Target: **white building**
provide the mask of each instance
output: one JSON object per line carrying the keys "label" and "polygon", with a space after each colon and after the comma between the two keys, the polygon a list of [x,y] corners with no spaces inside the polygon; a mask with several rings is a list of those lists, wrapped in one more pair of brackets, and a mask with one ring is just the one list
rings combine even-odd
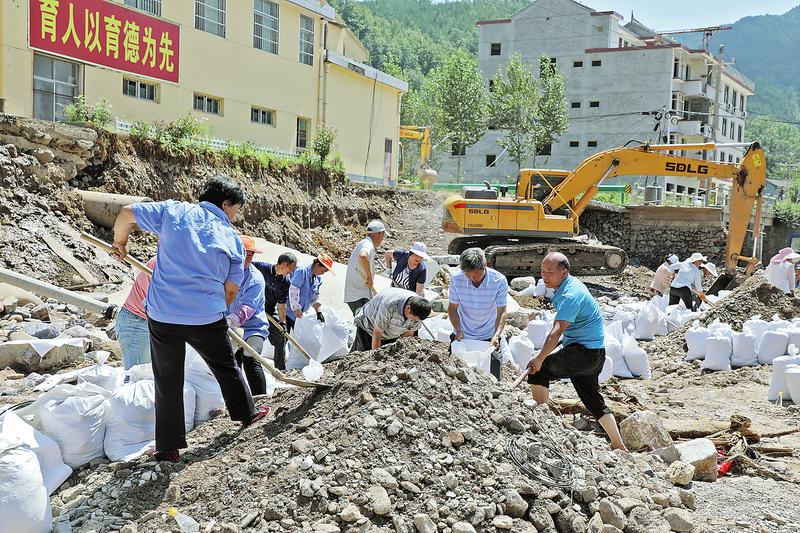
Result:
{"label": "white building", "polygon": [[[572,0],[537,0],[508,19],[479,21],[479,65],[488,82],[513,54],[519,53],[527,65],[538,75],[540,57],[545,53],[565,76],[570,128],[560,139],[524,167],[572,169],[581,161],[595,152],[623,145],[630,140],[677,144],[713,140],[714,78],[716,59],[706,51],[690,49],[655,32],[634,19],[623,25],[623,17],[612,11],[599,12]],[[754,83],[729,66],[724,66],[721,75],[720,112],[717,143],[743,141],[747,101],[754,93]],[[502,179],[517,174],[517,168],[496,142],[502,132],[491,129],[481,140],[466,149],[461,162],[466,183]],[[456,158],[449,150],[438,159],[439,181],[454,181],[456,172]],[[658,183],[670,191],[693,193],[699,185],[696,180],[677,178],[660,178]],[[725,148],[707,156],[720,161],[739,161],[743,153],[742,148]],[[651,112],[669,111],[659,122]],[[685,155],[702,158],[699,152]],[[644,178],[637,181],[644,186]],[[654,184],[654,177],[647,184]]]}

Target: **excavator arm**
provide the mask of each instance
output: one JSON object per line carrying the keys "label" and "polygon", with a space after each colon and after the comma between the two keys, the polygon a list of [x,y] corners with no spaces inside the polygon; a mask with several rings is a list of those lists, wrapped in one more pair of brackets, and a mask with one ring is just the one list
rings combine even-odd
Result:
{"label": "excavator arm", "polygon": [[711,151],[717,148],[714,143],[688,145],[644,145],[637,147],[621,147],[601,152],[585,160],[572,172],[556,185],[542,203],[546,212],[552,212],[565,206],[577,232],[578,219],[605,179],[622,176],[671,176],[704,179],[712,177],[731,180],[733,187],[731,196],[729,228],[726,248],[725,269],[728,276],[733,276],[740,261],[747,262],[749,271],[757,262],[754,258],[743,256],[742,251],[754,204],[756,205],[756,225],[760,225],[760,218],[763,193],[766,182],[766,168],[764,152],[759,143],[752,143],[748,148],[741,162],[736,164],[701,160],[663,153],[674,149]]}
{"label": "excavator arm", "polygon": [[430,128],[417,126],[405,125],[401,125],[399,134],[400,138],[404,138],[420,140],[420,166],[424,167],[430,163],[432,146],[431,145]]}

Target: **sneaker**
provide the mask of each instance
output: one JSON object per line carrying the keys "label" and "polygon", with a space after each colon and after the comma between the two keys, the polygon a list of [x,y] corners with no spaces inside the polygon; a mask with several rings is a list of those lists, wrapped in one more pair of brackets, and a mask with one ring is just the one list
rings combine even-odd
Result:
{"label": "sneaker", "polygon": [[242,430],[252,425],[265,417],[269,414],[271,410],[271,406],[264,406],[262,407],[257,407],[256,413],[252,416],[250,420],[246,422],[242,422]]}
{"label": "sneaker", "polygon": [[157,452],[153,453],[153,458],[157,461],[166,461],[174,463],[180,463],[180,454],[178,450],[167,450],[169,451]]}

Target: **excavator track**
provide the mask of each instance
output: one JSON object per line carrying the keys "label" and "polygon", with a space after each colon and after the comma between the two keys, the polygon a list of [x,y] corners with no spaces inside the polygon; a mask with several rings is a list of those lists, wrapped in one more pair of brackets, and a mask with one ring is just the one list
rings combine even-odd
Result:
{"label": "excavator track", "polygon": [[548,239],[507,238],[492,236],[474,235],[456,238],[450,244],[448,253],[459,254],[468,247],[479,247],[484,249],[489,266],[510,277],[521,276],[539,276],[542,259],[550,252],[556,251],[566,254],[570,261],[572,274],[586,276],[612,275],[621,273],[629,262],[626,252],[619,248],[594,242],[586,242],[572,238]]}

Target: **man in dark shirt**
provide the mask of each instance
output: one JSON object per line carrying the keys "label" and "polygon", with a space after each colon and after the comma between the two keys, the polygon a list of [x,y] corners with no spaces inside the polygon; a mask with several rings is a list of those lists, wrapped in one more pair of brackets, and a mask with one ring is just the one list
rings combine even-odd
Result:
{"label": "man in dark shirt", "polygon": [[281,330],[270,323],[268,340],[274,348],[274,362],[276,369],[285,370],[285,343],[284,332],[286,328],[286,305],[288,297],[291,275],[297,267],[297,259],[294,254],[287,252],[280,255],[276,264],[264,262],[255,262],[251,264],[258,269],[265,278],[265,312],[280,322]]}

